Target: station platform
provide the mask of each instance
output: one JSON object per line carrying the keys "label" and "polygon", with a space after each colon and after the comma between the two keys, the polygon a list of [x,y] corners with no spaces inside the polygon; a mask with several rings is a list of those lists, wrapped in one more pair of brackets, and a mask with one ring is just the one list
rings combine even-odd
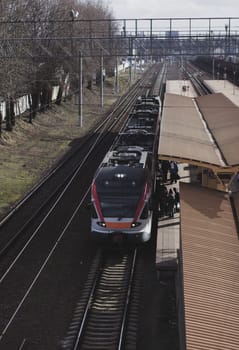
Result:
{"label": "station platform", "polygon": [[171,93],[189,97],[196,97],[197,95],[197,94],[192,84],[189,80],[167,80],[166,85],[166,93]]}
{"label": "station platform", "polygon": [[227,80],[204,80],[204,82],[213,92],[214,93],[222,93],[236,105],[239,106],[239,87],[233,84]]}
{"label": "station platform", "polygon": [[[226,349],[228,344],[232,344],[233,349],[238,349],[238,324],[234,322],[233,315],[238,315],[238,308],[235,278],[238,274],[238,257],[239,247],[238,243],[239,227],[238,215],[239,211],[239,158],[230,163],[230,157],[237,157],[239,90],[228,81],[213,81],[207,84],[216,94],[198,98],[198,103],[215,136],[228,158],[227,164],[237,165],[232,169],[234,174],[227,192],[201,186],[203,177],[200,168],[207,169],[206,162],[201,166],[200,161],[205,160],[208,152],[199,157],[199,162],[185,163],[178,163],[180,180],[173,184],[168,181],[164,184],[168,190],[176,186],[181,196],[181,205],[180,212],[176,212],[173,217],[164,216],[158,219],[156,266],[159,281],[163,280],[164,275],[171,276],[176,280],[177,300],[177,309],[179,317],[180,336],[191,349],[200,344],[200,349],[212,348],[218,349],[218,334],[223,334],[222,349]],[[170,112],[166,115],[171,123],[165,123],[164,135],[169,136],[165,143],[165,148],[161,149],[163,155],[166,149],[168,156],[160,159],[173,159],[178,161],[177,153],[179,148],[175,141],[176,137],[184,139],[186,133],[180,132],[185,130],[185,122],[180,130],[178,119],[183,120],[183,115],[188,113],[185,108],[179,113],[179,103],[174,104],[175,108],[174,116],[170,119],[171,102],[167,99],[165,104]],[[185,148],[192,149],[189,136],[182,148],[181,162],[190,162],[190,158],[185,156]],[[194,148],[190,155],[195,156],[197,149],[201,149],[206,142],[197,137]],[[173,95],[177,103],[179,99],[185,100],[187,96],[183,97]],[[227,150],[224,144],[231,143],[232,147]],[[170,149],[170,141],[175,142],[175,147]],[[180,94],[180,88],[176,87],[176,94]],[[170,94],[175,94],[175,90],[170,90]],[[193,138],[199,135],[194,131]],[[227,165],[222,170],[227,172]],[[228,123],[232,129],[226,128]],[[193,123],[189,118],[190,127]],[[180,256],[180,265],[178,259],[180,250]],[[195,307],[199,302],[201,307]],[[197,323],[201,327],[194,327]],[[231,309],[234,313],[231,317]],[[225,311],[230,310],[229,314]],[[190,117],[192,113],[190,109]]]}
{"label": "station platform", "polygon": [[[172,269],[177,268],[177,253],[180,246],[180,212],[176,212],[172,218],[167,216],[161,217],[158,220],[157,242],[156,253],[156,267],[158,270],[163,269]],[[170,184],[170,182],[165,184],[168,190],[175,187],[179,192],[179,182],[193,183],[197,183],[197,172],[196,168],[185,163],[180,163],[182,164],[178,164],[180,179],[177,183]]]}
{"label": "station platform", "polygon": [[[156,267],[158,270],[163,269],[172,269],[177,268],[177,253],[180,246],[180,212],[175,212],[173,218],[165,216],[158,219],[158,225],[157,237],[156,258]],[[167,80],[166,85],[166,93],[170,93],[193,98],[197,96],[197,94],[189,80]],[[192,167],[185,163],[181,163],[177,165],[179,169],[178,173],[180,176],[180,181],[187,182],[191,182],[193,177],[196,181],[196,175],[193,175]],[[174,187],[179,191],[179,180],[177,183],[171,184],[170,183],[166,184],[167,190]]]}
{"label": "station platform", "polygon": [[[157,243],[156,258],[156,265],[158,269],[176,268],[177,262],[177,253],[180,248],[180,212],[176,212],[173,218],[169,217],[160,217],[158,221]],[[237,106],[239,106],[239,88],[235,86],[227,80],[206,80],[205,82],[214,93],[222,93]],[[168,80],[166,84],[166,93],[175,94],[187,97],[191,97],[193,98],[197,96],[190,82],[183,80]],[[197,167],[183,163],[178,163],[180,179],[176,184],[166,184],[167,189],[175,187],[179,190],[179,182],[198,183],[197,173]],[[230,192],[239,192],[239,185],[238,174],[235,173],[234,177],[230,185]],[[189,86],[186,90],[182,88],[184,85]],[[193,151],[196,152],[196,147]]]}
{"label": "station platform", "polygon": [[[214,93],[222,93],[228,98],[235,104],[239,107],[239,87],[227,80],[204,80],[204,82],[213,92]],[[189,80],[167,80],[166,85],[166,93],[178,94],[178,95],[190,97],[196,97],[198,96],[193,86]]]}

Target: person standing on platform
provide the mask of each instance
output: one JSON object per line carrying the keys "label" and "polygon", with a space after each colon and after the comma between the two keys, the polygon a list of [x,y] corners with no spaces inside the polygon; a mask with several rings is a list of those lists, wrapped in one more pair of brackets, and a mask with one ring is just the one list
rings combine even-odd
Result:
{"label": "person standing on platform", "polygon": [[167,202],[167,207],[168,211],[167,209],[168,215],[170,217],[174,217],[174,205],[175,201],[174,196],[172,189],[170,189],[168,193]]}
{"label": "person standing on platform", "polygon": [[162,217],[166,215],[167,215],[167,199],[168,193],[167,189],[165,185],[160,185],[158,194],[159,198],[159,216]]}
{"label": "person standing on platform", "polygon": [[169,172],[170,170],[170,162],[167,160],[162,160],[161,166],[162,172],[163,182],[166,183],[167,181],[168,170]]}
{"label": "person standing on platform", "polygon": [[174,202],[175,212],[178,212],[180,209],[180,195],[178,191],[177,192],[177,188],[174,187],[173,189],[174,193]]}
{"label": "person standing on platform", "polygon": [[178,166],[176,162],[175,161],[171,161],[170,164],[170,180],[171,184],[173,183],[177,183],[178,178],[179,180],[178,170]]}

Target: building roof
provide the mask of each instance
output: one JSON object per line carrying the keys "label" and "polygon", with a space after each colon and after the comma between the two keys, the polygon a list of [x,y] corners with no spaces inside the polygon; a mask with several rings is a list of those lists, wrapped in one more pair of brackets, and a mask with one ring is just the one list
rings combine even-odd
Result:
{"label": "building roof", "polygon": [[180,182],[181,231],[184,297],[185,315],[185,334],[187,350],[223,350],[227,349],[234,350],[238,349],[239,339],[239,324],[238,320],[239,310],[238,298],[239,294],[239,243],[232,211],[228,196],[224,193]]}
{"label": "building roof", "polygon": [[164,105],[161,126],[158,155],[162,159],[173,159],[188,163],[190,163],[213,169],[219,172],[226,169],[239,168],[239,152],[236,151],[239,145],[239,138],[236,136],[239,135],[239,108],[232,103],[227,97],[220,93],[193,98],[180,95],[166,93],[164,101]]}

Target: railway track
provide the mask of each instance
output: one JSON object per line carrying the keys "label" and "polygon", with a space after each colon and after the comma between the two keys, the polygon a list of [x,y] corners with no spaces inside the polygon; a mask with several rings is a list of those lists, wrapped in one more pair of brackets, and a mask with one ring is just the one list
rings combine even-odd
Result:
{"label": "railway track", "polygon": [[[18,203],[0,223],[1,232],[0,243],[0,256],[4,255],[9,249],[36,218],[39,218],[41,214],[45,215],[45,209],[49,212],[49,208],[54,206],[65,192],[71,182],[92,156],[97,148],[103,143],[106,143],[107,134],[117,134],[123,126],[127,119],[127,116],[135,102],[138,96],[144,92],[142,81],[150,79],[147,77],[136,83],[133,87],[113,108],[106,117],[88,137],[83,143],[80,143],[68,157],[61,162],[55,169],[24,197],[22,201]],[[109,144],[113,142],[112,138]]]}
{"label": "railway track", "polygon": [[184,71],[188,78],[191,82],[194,87],[195,90],[199,96],[210,94],[212,93],[208,86],[205,85],[203,81],[198,75],[198,69],[195,68],[192,64],[188,63],[187,66],[187,70],[184,66]]}
{"label": "railway track", "polygon": [[[95,253],[95,246],[89,242],[89,214],[85,206],[92,177],[99,163],[117,135],[121,127],[126,122],[127,114],[138,95],[145,92],[141,82],[133,90],[128,98],[128,109],[110,116],[108,124],[102,125],[101,132],[97,132],[85,148],[81,145],[70,159],[71,163],[67,163],[52,174],[46,182],[35,191],[6,219],[1,223],[1,244],[2,248],[0,274],[0,309],[2,317],[0,319],[0,345],[5,349],[21,348],[40,349],[54,349],[53,342],[48,336],[40,334],[39,330],[34,334],[35,328],[29,325],[35,324],[38,317],[43,317],[42,332],[53,325],[53,330],[67,318],[66,314],[72,315],[70,305],[75,305],[77,294],[83,287],[84,281],[87,277],[91,259]],[[72,296],[71,286],[74,282],[75,289]],[[33,347],[36,342],[40,343],[40,347]],[[36,194],[38,198],[32,203],[32,199]],[[55,301],[61,299],[60,304],[55,305]],[[54,311],[53,316],[50,311],[49,304]],[[64,308],[66,304],[70,311]],[[42,299],[48,300],[43,304]],[[21,325],[19,332],[19,321]],[[44,290],[48,292],[42,294]]]}
{"label": "railway track", "polygon": [[[101,250],[98,255],[95,261],[89,278],[72,322],[67,335],[62,345],[62,349],[73,350],[98,349],[113,350],[136,348],[137,331],[137,325],[138,319],[136,310],[139,310],[141,279],[141,274],[137,271],[143,271],[139,268],[140,264],[137,249],[122,252],[120,249],[114,252],[110,251]],[[78,327],[74,326],[78,323]]]}
{"label": "railway track", "polygon": [[150,72],[145,73],[141,80],[137,81],[130,90],[118,99],[112,106],[102,119],[88,135],[84,140],[79,142],[77,146],[63,158],[59,164],[36,184],[25,196],[11,208],[7,215],[0,220],[0,228],[4,227],[5,223],[22,208],[24,204],[28,202],[35,195],[41,195],[40,191],[51,181],[55,182],[55,178],[58,174],[62,178],[61,170],[65,171],[65,168],[74,168],[75,164],[71,165],[70,162],[78,155],[77,161],[78,163],[80,158],[79,151],[84,155],[89,147],[90,149],[92,142],[95,147],[96,142],[94,136],[97,135],[99,143],[103,133],[117,124],[115,120],[122,118],[123,115],[127,115],[131,109],[135,102],[137,97],[142,94],[147,94],[150,89],[148,89],[149,80],[148,74],[151,75],[151,86],[155,86],[157,79],[162,79],[153,73],[155,72],[148,71]]}

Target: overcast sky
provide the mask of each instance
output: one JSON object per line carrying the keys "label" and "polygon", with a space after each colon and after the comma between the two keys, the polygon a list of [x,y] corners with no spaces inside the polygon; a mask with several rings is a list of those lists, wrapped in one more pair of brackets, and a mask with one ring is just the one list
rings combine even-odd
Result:
{"label": "overcast sky", "polygon": [[239,0],[108,0],[107,2],[115,18],[119,19],[123,18],[128,19],[150,18],[181,17],[235,17],[239,16]]}

